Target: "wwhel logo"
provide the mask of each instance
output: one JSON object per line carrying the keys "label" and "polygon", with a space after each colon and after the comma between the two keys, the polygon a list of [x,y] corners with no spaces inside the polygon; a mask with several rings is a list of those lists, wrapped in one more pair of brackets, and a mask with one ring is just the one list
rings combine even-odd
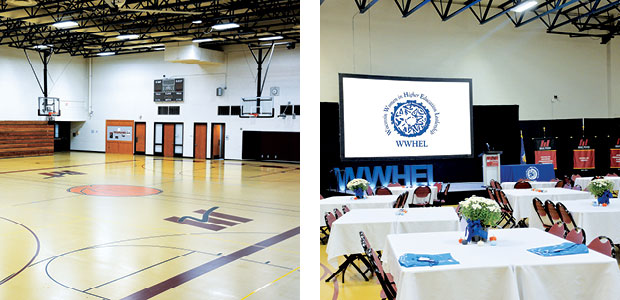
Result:
{"label": "wwhel logo", "polygon": [[[433,103],[428,99],[427,95],[410,92],[404,92],[393,99],[389,104],[384,107],[384,130],[389,137],[393,133],[405,138],[411,138],[422,137],[429,134],[432,135],[436,133],[439,122],[439,113]],[[395,140],[397,147],[429,147],[427,140],[410,140]]]}

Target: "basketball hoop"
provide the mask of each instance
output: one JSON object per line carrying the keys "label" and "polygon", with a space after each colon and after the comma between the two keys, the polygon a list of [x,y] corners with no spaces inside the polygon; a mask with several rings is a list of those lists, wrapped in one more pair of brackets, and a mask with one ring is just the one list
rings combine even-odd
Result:
{"label": "basketball hoop", "polygon": [[53,112],[49,111],[51,112],[48,112],[48,115],[47,120],[51,122],[52,121],[54,121],[54,117]]}

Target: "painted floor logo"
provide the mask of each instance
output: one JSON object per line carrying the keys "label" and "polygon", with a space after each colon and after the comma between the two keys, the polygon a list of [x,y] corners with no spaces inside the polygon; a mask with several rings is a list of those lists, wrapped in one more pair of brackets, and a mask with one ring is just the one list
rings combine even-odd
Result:
{"label": "painted floor logo", "polygon": [[213,211],[220,207],[213,207],[208,210],[197,210],[193,212],[202,215],[202,219],[186,216],[180,218],[176,216],[173,216],[163,220],[171,222],[175,223],[192,226],[214,231],[219,231],[234,226],[252,221],[254,220],[246,218]]}

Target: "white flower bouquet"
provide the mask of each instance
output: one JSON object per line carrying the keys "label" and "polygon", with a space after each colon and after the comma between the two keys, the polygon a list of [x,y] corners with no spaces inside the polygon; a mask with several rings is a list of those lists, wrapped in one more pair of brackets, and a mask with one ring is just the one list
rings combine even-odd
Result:
{"label": "white flower bouquet", "polygon": [[369,183],[367,180],[359,178],[356,178],[347,183],[347,189],[354,191],[359,188],[360,189],[363,191],[365,191],[368,189]]}
{"label": "white flower bouquet", "polygon": [[590,192],[592,194],[597,197],[601,197],[606,191],[612,191],[614,186],[613,182],[609,180],[605,179],[594,179],[588,184],[587,188]]}
{"label": "white flower bouquet", "polygon": [[486,226],[493,226],[497,224],[501,217],[501,209],[499,205],[493,200],[486,198],[475,196],[471,196],[463,201],[459,202],[460,210],[461,215],[471,220],[480,220],[481,225]]}

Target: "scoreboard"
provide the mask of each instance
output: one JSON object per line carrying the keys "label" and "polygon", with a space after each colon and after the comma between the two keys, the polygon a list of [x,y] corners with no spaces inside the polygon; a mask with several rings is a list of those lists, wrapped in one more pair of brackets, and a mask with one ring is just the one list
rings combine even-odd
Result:
{"label": "scoreboard", "polygon": [[154,80],[154,102],[184,101],[183,91],[184,87],[184,78],[173,79],[165,78],[164,79]]}

